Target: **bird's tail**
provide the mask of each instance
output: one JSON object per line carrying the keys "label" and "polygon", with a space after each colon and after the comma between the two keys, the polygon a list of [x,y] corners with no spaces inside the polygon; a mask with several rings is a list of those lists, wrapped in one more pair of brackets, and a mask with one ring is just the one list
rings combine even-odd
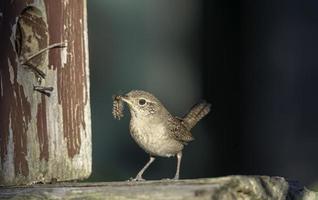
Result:
{"label": "bird's tail", "polygon": [[208,103],[204,101],[201,102],[193,106],[189,112],[183,119],[183,123],[186,127],[189,130],[193,128],[197,123],[199,121],[206,115],[210,112],[211,104]]}

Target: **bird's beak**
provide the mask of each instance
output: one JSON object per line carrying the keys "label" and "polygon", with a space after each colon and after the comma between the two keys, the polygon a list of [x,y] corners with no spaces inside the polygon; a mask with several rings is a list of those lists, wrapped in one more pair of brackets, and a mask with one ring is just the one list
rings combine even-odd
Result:
{"label": "bird's beak", "polygon": [[129,96],[125,95],[123,95],[122,94],[121,99],[129,105],[133,104],[132,103],[132,101],[131,101]]}

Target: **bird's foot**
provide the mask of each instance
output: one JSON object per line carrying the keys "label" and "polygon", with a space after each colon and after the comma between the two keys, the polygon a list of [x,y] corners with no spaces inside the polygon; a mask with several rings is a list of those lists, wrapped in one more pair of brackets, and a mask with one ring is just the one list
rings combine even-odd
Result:
{"label": "bird's foot", "polygon": [[137,176],[134,178],[131,177],[128,181],[134,182],[137,181],[147,181],[140,176]]}

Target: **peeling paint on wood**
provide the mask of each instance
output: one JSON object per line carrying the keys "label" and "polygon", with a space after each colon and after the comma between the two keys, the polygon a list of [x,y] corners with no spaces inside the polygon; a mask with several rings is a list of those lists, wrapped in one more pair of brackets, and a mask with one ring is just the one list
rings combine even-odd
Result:
{"label": "peeling paint on wood", "polygon": [[41,103],[38,104],[37,113],[37,118],[36,116],[37,122],[37,129],[39,146],[40,156],[40,160],[45,159],[43,160],[48,161],[49,157],[48,148],[48,132],[47,128],[46,107],[46,103],[45,96],[43,95],[41,95]]}
{"label": "peeling paint on wood", "polygon": [[[65,180],[82,179],[89,176],[91,172],[91,140],[89,86],[88,55],[86,13],[86,1],[40,0],[27,0],[23,1],[5,1],[0,4],[0,8],[3,18],[0,18],[0,36],[1,40],[0,53],[0,166],[0,185],[8,185],[29,184],[37,182],[49,182],[53,180]],[[41,54],[27,63],[43,71],[47,76],[40,83],[37,76],[28,66],[21,65],[21,62],[51,44],[67,41],[67,48],[61,49],[53,49]],[[33,90],[33,85],[40,85],[55,88],[50,97],[44,95]]]}
{"label": "peeling paint on wood", "polygon": [[[81,144],[81,129],[86,130],[84,116],[85,116],[84,111],[85,103],[88,96],[86,92],[87,85],[85,81],[82,81],[83,77],[87,74],[84,61],[86,56],[82,47],[84,46],[84,37],[83,33],[84,27],[78,21],[80,14],[83,10],[84,5],[74,1],[69,2],[65,1],[62,5],[57,6],[55,1],[53,6],[63,7],[64,11],[60,10],[56,10],[55,15],[60,12],[62,15],[65,14],[64,20],[64,24],[57,24],[56,26],[52,26],[52,29],[59,30],[65,30],[65,33],[61,40],[64,41],[68,41],[67,54],[63,51],[62,58],[64,58],[61,63],[60,67],[56,67],[58,76],[57,81],[59,90],[58,93],[59,98],[58,100],[62,107],[69,107],[73,109],[63,109],[63,122],[69,124],[69,126],[63,126],[64,136],[67,142],[68,153],[69,157],[73,157],[79,153]],[[50,38],[54,41],[54,37]],[[60,38],[59,34],[58,38]]]}

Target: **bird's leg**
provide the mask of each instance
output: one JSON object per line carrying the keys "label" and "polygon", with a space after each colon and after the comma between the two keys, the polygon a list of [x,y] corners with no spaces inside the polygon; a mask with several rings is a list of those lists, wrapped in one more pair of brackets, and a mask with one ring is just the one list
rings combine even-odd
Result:
{"label": "bird's leg", "polygon": [[152,156],[151,155],[149,160],[143,168],[138,172],[137,176],[133,179],[130,180],[135,181],[141,181],[146,180],[142,178],[142,176],[144,172],[150,165],[155,159],[156,158]]}
{"label": "bird's leg", "polygon": [[182,156],[182,152],[180,151],[177,155],[177,167],[176,172],[174,178],[176,180],[180,179],[179,178],[180,167]]}

